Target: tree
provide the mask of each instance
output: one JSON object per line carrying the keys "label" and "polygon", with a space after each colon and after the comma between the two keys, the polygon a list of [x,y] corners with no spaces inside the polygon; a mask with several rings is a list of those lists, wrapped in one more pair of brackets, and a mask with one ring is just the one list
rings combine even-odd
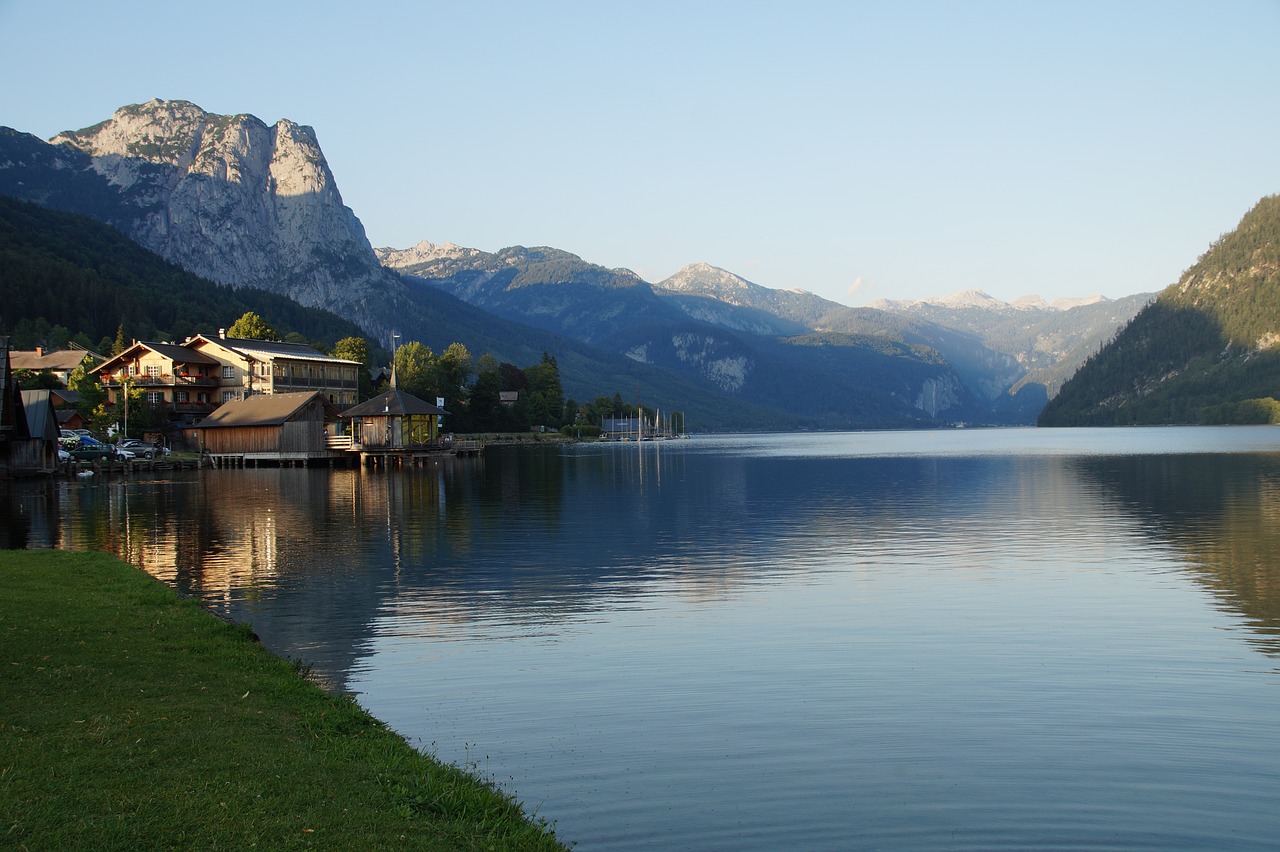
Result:
{"label": "tree", "polygon": [[110,354],[112,356],[120,354],[128,346],[124,334],[123,324],[119,324],[114,341],[111,345]]}
{"label": "tree", "polygon": [[434,366],[435,357],[430,348],[417,341],[411,341],[397,348],[395,354],[395,372],[397,387],[407,393],[433,403],[438,394],[435,383]]}
{"label": "tree", "polygon": [[14,370],[13,375],[21,390],[52,389],[60,389],[64,387],[62,383],[53,373],[48,370],[35,371],[29,370]]}
{"label": "tree", "polygon": [[456,342],[449,345],[434,362],[435,382],[439,396],[443,396],[447,403],[464,402],[467,396],[467,386],[472,370],[472,358],[465,345]]}
{"label": "tree", "polygon": [[75,408],[85,417],[92,419],[96,410],[104,406],[107,400],[107,392],[98,379],[87,371],[83,363],[70,372],[68,379],[68,388],[78,393],[80,398]]}
{"label": "tree", "polygon": [[367,340],[362,337],[349,336],[336,341],[333,351],[333,356],[339,358],[358,362],[366,366],[369,366],[369,345]]}
{"label": "tree", "polygon": [[564,414],[565,402],[556,359],[545,351],[539,364],[526,368],[524,372],[529,388],[529,415],[532,423],[559,428]]}
{"label": "tree", "polygon": [[364,337],[350,336],[338,340],[334,346],[332,353],[334,357],[357,362],[361,365],[357,372],[357,397],[359,401],[364,401],[374,396],[376,390],[369,370],[370,362],[370,349],[368,341]]}
{"label": "tree", "polygon": [[228,336],[233,338],[265,340],[270,341],[278,341],[279,337],[274,329],[261,317],[253,311],[247,311],[228,329]]}

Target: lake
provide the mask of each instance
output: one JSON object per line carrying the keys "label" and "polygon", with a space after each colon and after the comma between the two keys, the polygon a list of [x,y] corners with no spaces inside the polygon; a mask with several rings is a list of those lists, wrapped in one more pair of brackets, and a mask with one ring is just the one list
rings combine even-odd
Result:
{"label": "lake", "polygon": [[581,849],[718,849],[1269,848],[1280,838],[1280,427],[1026,430],[698,436],[686,441],[504,448],[408,471],[278,469],[181,472],[95,482],[65,481],[8,488],[2,545],[110,550],[254,630],[276,654],[305,660],[328,688],[356,693],[364,706],[419,746],[494,779]]}

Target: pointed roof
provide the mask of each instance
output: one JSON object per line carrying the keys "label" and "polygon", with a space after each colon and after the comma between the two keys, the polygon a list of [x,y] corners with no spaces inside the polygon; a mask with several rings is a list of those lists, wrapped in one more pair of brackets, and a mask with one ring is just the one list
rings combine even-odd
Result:
{"label": "pointed roof", "polygon": [[20,395],[27,422],[27,433],[30,437],[54,440],[58,438],[58,428],[51,401],[51,393],[47,390],[23,390]]}
{"label": "pointed roof", "polygon": [[120,364],[128,363],[136,357],[144,350],[149,350],[180,364],[195,364],[216,365],[221,363],[199,351],[180,345],[168,343],[136,341],[117,355],[101,363],[94,369],[94,373],[108,374]]}
{"label": "pointed roof", "polygon": [[392,389],[383,394],[341,412],[343,417],[347,417],[389,415],[397,416],[414,415],[447,415],[449,412],[408,393],[396,389]]}
{"label": "pointed roof", "polygon": [[277,394],[256,394],[242,400],[235,400],[225,403],[197,424],[197,428],[214,428],[238,426],[258,426],[281,425],[289,420],[318,396],[324,406],[326,419],[337,419],[338,410],[318,391]]}

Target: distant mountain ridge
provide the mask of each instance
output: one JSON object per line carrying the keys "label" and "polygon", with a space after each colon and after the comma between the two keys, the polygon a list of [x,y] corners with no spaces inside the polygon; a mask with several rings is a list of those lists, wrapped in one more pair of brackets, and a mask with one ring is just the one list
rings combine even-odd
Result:
{"label": "distant mountain ridge", "polygon": [[704,405],[726,393],[718,407],[762,423],[761,412],[772,411],[777,422],[824,428],[931,425],[953,422],[1030,422],[1053,388],[1028,378],[1041,361],[1053,362],[1090,334],[1106,336],[1116,327],[1079,329],[1053,324],[1090,306],[1060,312],[1038,309],[1045,324],[1030,341],[1007,345],[990,332],[1038,306],[895,306],[851,309],[802,290],[769,289],[707,264],[692,264],[665,281],[650,285],[629,269],[606,269],[558,248],[513,246],[496,252],[422,242],[407,250],[372,249],[354,212],[345,206],[312,129],[283,119],[270,127],[252,116],[217,116],[185,101],[155,101],[121,108],[107,121],[45,141],[0,128],[0,191],[58,209],[86,213],[111,224],[161,256],[221,284],[262,287],[350,318],[381,340],[393,329],[435,345],[454,328],[470,336],[454,336],[481,352],[493,343],[502,356],[549,332],[556,347],[582,346],[582,376],[615,388],[633,368],[648,368],[653,381],[704,388]]}
{"label": "distant mountain ridge", "polygon": [[[1031,422],[1061,380],[1053,378],[1036,392],[1030,371],[1058,361],[1050,341],[1060,337],[1079,348],[1081,339],[1094,346],[1137,310],[1145,296],[1113,303],[1101,298],[1086,300],[1123,316],[1113,320],[1099,309],[1086,316],[1085,308],[1042,308],[1030,300],[1020,309],[990,298],[965,297],[953,309],[913,302],[897,309],[851,308],[799,289],[773,290],[706,263],[692,263],[658,284],[648,285],[629,270],[608,270],[556,249],[512,247],[496,253],[423,243],[406,250],[379,248],[374,251],[386,265],[494,313],[608,347],[637,360],[692,371],[726,391],[778,400],[790,397],[798,386],[806,392],[794,404],[800,413],[856,416],[848,399],[833,404],[822,395],[858,394],[842,371],[861,370],[864,384],[874,384],[869,364],[857,358],[894,354],[881,369],[905,377],[904,366],[913,360],[920,371],[908,386],[863,388],[880,402],[873,405],[898,424],[946,419],[985,422]],[[1043,325],[1029,340],[995,347],[993,330],[1014,321],[1024,327],[1030,315]],[[760,367],[769,359],[791,366],[789,380]],[[842,364],[836,354],[855,359]]]}

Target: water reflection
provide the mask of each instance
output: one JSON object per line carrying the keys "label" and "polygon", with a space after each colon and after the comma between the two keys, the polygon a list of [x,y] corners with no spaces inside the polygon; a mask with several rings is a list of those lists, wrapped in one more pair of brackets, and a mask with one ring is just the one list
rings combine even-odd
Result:
{"label": "water reflection", "polygon": [[[1275,763],[1280,757],[1272,660],[1280,633],[1280,584],[1277,573],[1280,456],[1253,449],[1276,432],[1115,432],[1121,451],[1090,452],[1108,437],[1083,431],[1064,435],[1025,431],[944,436],[946,445],[927,453],[928,435],[761,437],[641,445],[492,449],[480,458],[403,471],[249,470],[5,488],[7,545],[109,549],[256,630],[275,652],[307,660],[333,689],[358,689],[377,716],[451,760],[468,760],[465,743],[484,742],[490,766],[584,846],[770,848],[871,846],[1220,845],[1274,838]],[[1194,454],[1239,436],[1249,441],[1232,453]]]}
{"label": "water reflection", "polygon": [[1080,479],[1096,486],[1103,501],[1138,518],[1144,528],[1177,546],[1185,558],[1184,567],[1216,595],[1223,605],[1246,617],[1259,647],[1272,655],[1280,655],[1280,456],[1273,454],[1243,454],[1235,455],[1145,456],[1077,460],[1072,464]]}
{"label": "water reflection", "polygon": [[493,450],[485,457],[402,471],[272,469],[175,474],[164,478],[39,484],[6,490],[5,547],[95,548],[113,552],[230,617],[252,622],[275,648],[308,658],[332,683],[341,684],[380,614],[390,610],[425,632],[442,623],[501,622],[552,626],[609,600],[611,606],[673,588],[690,601],[722,600],[785,576],[835,570],[855,575],[918,568],[983,573],[1013,562],[1032,566],[1070,553],[1083,564],[1109,564],[1120,547],[1175,544],[1197,576],[1248,617],[1261,636],[1280,634],[1280,595],[1275,554],[1280,551],[1280,463],[1275,455],[1173,456],[881,456],[841,458],[710,453],[678,443]]}

